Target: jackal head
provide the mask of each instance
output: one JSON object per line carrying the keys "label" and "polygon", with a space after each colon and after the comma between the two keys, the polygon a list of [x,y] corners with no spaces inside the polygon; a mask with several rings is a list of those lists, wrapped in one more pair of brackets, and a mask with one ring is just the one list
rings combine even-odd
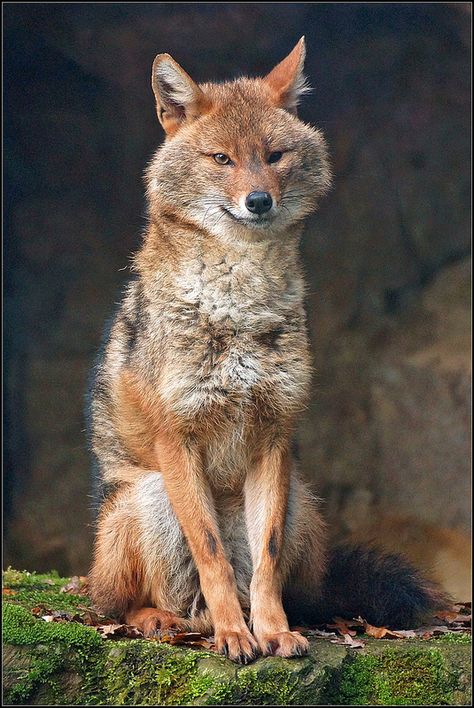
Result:
{"label": "jackal head", "polygon": [[297,107],[300,97],[309,90],[303,72],[305,46],[303,37],[288,56],[284,59],[264,78],[241,78],[221,84],[213,83],[196,84],[169,54],[159,54],[153,63],[152,82],[159,120],[166,134],[166,140],[156,153],[147,170],[147,183],[151,218],[164,210],[219,237],[236,241],[252,242],[281,235],[292,225],[300,221],[316,208],[319,199],[331,185],[326,146],[321,132],[297,119]]}

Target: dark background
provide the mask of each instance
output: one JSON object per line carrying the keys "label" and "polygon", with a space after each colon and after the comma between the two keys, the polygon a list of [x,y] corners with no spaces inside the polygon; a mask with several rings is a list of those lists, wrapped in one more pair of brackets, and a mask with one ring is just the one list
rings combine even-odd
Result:
{"label": "dark background", "polygon": [[469,547],[470,301],[470,5],[466,3],[109,3],[4,3],[5,309],[5,562],[19,568],[86,574],[91,554],[89,461],[84,436],[83,399],[88,371],[99,343],[101,329],[127,277],[130,253],[138,248],[144,223],[143,169],[163,136],[156,119],[150,83],[150,67],[157,52],[170,52],[197,81],[267,73],[305,33],[308,51],[306,69],[314,90],[303,102],[301,117],[323,129],[329,144],[335,173],[335,187],[307,228],[302,250],[308,278],[308,307],[316,371],[313,400],[300,430],[302,466],[319,494],[334,537],[372,538],[405,551],[418,565],[427,566],[461,599],[467,600]]}

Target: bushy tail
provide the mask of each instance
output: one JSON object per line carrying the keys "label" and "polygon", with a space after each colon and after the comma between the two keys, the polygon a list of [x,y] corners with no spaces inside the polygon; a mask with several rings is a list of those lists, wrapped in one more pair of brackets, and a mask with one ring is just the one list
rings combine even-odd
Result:
{"label": "bushy tail", "polygon": [[408,629],[420,626],[439,610],[449,608],[452,602],[436,585],[428,580],[404,559],[397,555],[389,554],[370,546],[339,546],[329,552],[327,571],[323,584],[321,595],[317,602],[290,608],[289,613],[291,623],[316,624],[327,622],[337,616],[350,619],[360,616],[369,623],[378,626],[384,626],[394,629]]}

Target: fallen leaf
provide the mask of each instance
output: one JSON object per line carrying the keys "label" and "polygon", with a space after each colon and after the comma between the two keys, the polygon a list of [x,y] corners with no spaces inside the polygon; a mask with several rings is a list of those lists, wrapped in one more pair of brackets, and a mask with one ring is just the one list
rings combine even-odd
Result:
{"label": "fallen leaf", "polygon": [[399,638],[402,636],[397,633],[385,627],[377,627],[366,623],[365,628],[366,635],[379,639],[386,637],[392,637]]}
{"label": "fallen leaf", "polygon": [[391,630],[384,626],[382,627],[378,627],[370,624],[365,620],[359,617],[357,621],[360,622],[364,629],[364,632],[369,636],[379,639],[387,637],[388,638],[404,638],[404,635],[397,631]]}
{"label": "fallen leaf", "polygon": [[334,617],[334,624],[327,624],[327,627],[331,629],[335,629],[342,635],[346,635],[355,636],[358,632],[355,630],[351,629],[351,627],[355,627],[362,626],[362,621],[359,619],[349,620],[345,620],[339,617]]}
{"label": "fallen leaf", "polygon": [[73,614],[69,612],[63,611],[52,611],[53,618],[57,621],[70,622],[81,622],[81,618],[77,613]]}
{"label": "fallen leaf", "polygon": [[323,638],[332,638],[337,637],[337,634],[333,632],[327,632],[323,630],[311,630],[311,635],[312,635]]}
{"label": "fallen leaf", "polygon": [[17,594],[16,591],[8,588],[3,588],[2,590],[2,594],[5,595],[12,596],[10,595],[15,595]]}
{"label": "fallen leaf", "polygon": [[449,624],[455,622],[459,618],[463,618],[456,609],[452,608],[454,609],[450,611],[441,611],[437,612],[435,616],[440,619],[443,620]]}
{"label": "fallen leaf", "polygon": [[359,639],[355,639],[349,634],[343,634],[343,638],[339,637],[335,640],[332,640],[332,643],[334,643],[348,646],[352,648],[361,648],[365,647],[365,642]]}
{"label": "fallen leaf", "polygon": [[56,622],[78,622],[82,623],[81,617],[76,613],[74,615],[68,612],[64,611],[55,611],[47,609],[44,607],[35,607],[32,611],[35,616],[41,616],[42,619],[49,622],[53,621]]}
{"label": "fallen leaf", "polygon": [[169,642],[172,645],[182,645],[197,646],[202,648],[209,649],[215,647],[214,642],[210,640],[210,638],[204,636],[199,633],[179,633],[173,636],[172,636]]}
{"label": "fallen leaf", "polygon": [[49,612],[49,610],[46,610],[45,606],[40,605],[35,607],[31,609],[31,611],[34,616],[39,616],[43,613],[45,612]]}
{"label": "fallen leaf", "polygon": [[60,589],[60,592],[73,594],[80,595],[87,594],[88,590],[88,580],[86,576],[73,576],[69,583],[68,583]]}
{"label": "fallen leaf", "polygon": [[132,625],[120,624],[108,624],[106,625],[100,625],[96,627],[97,631],[106,639],[127,638],[143,638],[143,633],[136,627]]}
{"label": "fallen leaf", "polygon": [[417,636],[416,632],[413,630],[397,630],[396,633],[398,637],[407,639],[416,638]]}
{"label": "fallen leaf", "polygon": [[431,637],[436,635],[448,633],[452,631],[451,629],[446,626],[439,625],[435,625],[435,626],[427,628],[425,628],[424,635],[428,633]]}
{"label": "fallen leaf", "polygon": [[100,614],[92,608],[79,605],[77,605],[77,609],[81,612],[80,618],[82,623],[88,626],[92,626],[107,625],[114,624],[113,620],[105,616]]}
{"label": "fallen leaf", "polygon": [[205,636],[197,632],[181,632],[173,633],[168,630],[164,632],[157,631],[156,634],[148,638],[150,641],[154,641],[162,643],[167,643],[171,645],[178,645],[199,647],[214,651],[216,650],[215,644],[213,638]]}

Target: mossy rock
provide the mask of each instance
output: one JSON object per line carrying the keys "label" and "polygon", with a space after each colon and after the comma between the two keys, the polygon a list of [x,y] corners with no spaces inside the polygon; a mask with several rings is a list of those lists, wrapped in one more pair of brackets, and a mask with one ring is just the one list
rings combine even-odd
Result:
{"label": "mossy rock", "polygon": [[377,705],[470,705],[470,636],[458,633],[427,641],[415,640],[368,640],[365,649],[350,650],[321,639],[312,639],[309,656],[297,659],[261,658],[249,666],[238,666],[212,652],[178,647],[147,640],[104,640],[95,629],[75,622],[64,623],[46,622],[33,616],[31,609],[41,603],[54,610],[75,611],[77,607],[86,605],[88,599],[59,592],[68,579],[52,574],[19,573],[10,569],[4,573],[3,629],[4,633],[4,704],[11,705]]}

